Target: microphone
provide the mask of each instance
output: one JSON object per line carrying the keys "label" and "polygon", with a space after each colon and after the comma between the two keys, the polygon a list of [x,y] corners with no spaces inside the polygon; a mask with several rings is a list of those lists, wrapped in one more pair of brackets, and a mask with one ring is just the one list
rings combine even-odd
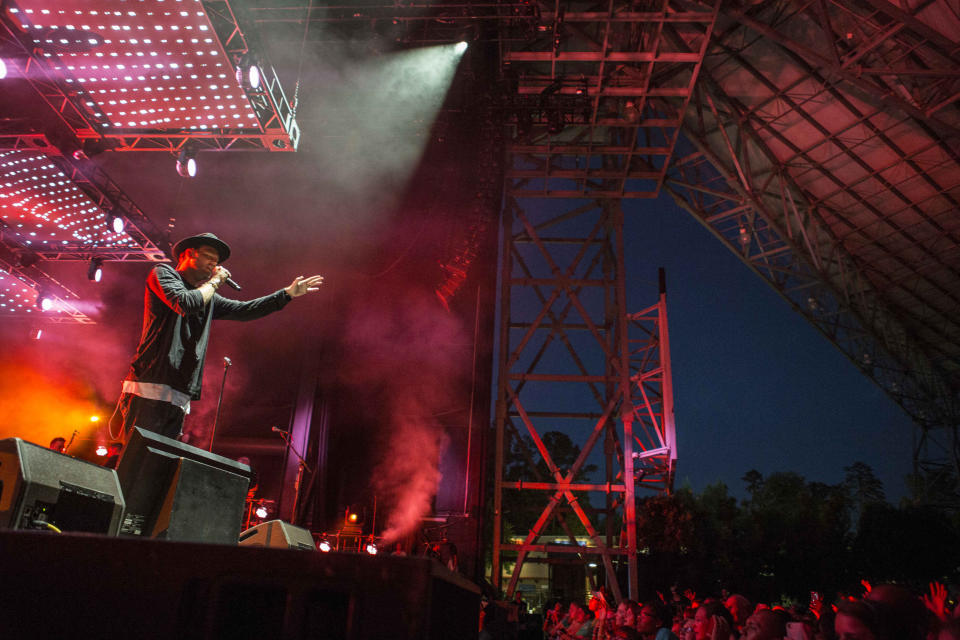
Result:
{"label": "microphone", "polygon": [[223,359],[224,361],[224,366],[227,367],[231,366],[232,364],[232,362],[230,358],[225,356]]}
{"label": "microphone", "polygon": [[229,278],[225,281],[227,285],[238,291],[242,289],[240,285],[231,278]]}
{"label": "microphone", "polygon": [[270,429],[274,432],[283,434],[287,434],[288,432],[279,428],[275,426],[274,426]]}

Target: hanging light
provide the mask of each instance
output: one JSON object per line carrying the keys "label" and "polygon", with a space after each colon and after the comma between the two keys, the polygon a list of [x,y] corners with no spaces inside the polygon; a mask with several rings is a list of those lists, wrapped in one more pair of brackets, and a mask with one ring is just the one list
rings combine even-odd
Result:
{"label": "hanging light", "polygon": [[181,150],[178,156],[176,164],[176,171],[182,177],[187,177],[191,178],[196,176],[198,168],[196,157],[197,151],[195,147],[191,145],[185,145]]}
{"label": "hanging light", "polygon": [[87,276],[89,280],[99,283],[102,279],[103,271],[103,257],[95,257],[92,258],[88,267]]}
{"label": "hanging light", "polygon": [[262,81],[262,75],[258,65],[248,56],[244,56],[244,58],[236,68],[236,78],[238,83],[243,89],[248,91],[252,90],[254,91],[259,89]]}
{"label": "hanging light", "polygon": [[107,218],[109,227],[116,233],[122,233],[125,228],[125,222],[122,217],[112,213],[108,213]]}
{"label": "hanging light", "polygon": [[53,308],[53,299],[51,295],[45,291],[41,290],[37,295],[36,304],[38,308],[42,311],[48,311]]}

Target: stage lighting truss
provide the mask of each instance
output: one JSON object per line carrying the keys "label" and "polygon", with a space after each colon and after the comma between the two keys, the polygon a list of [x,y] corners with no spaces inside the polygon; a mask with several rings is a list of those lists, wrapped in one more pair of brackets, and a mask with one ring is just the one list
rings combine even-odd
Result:
{"label": "stage lighting truss", "polygon": [[[19,267],[8,259],[10,255],[5,248],[0,247],[0,321],[7,319],[27,319],[44,322],[93,324],[93,320],[73,306],[69,299],[77,299],[77,295],[55,280],[34,267],[27,268]],[[49,310],[41,311],[39,304],[41,297],[48,297],[52,303]]]}
{"label": "stage lighting truss", "polygon": [[[249,80],[249,66],[254,59],[229,2],[142,0],[121,5],[91,0],[21,0],[10,3],[4,26],[23,46],[21,73],[73,129],[80,139],[106,139],[115,150],[165,150],[175,153],[189,138],[205,149],[296,150],[300,133],[292,106],[284,94],[274,69],[258,62],[259,81],[256,87]],[[237,69],[242,69],[243,83],[237,83]],[[32,74],[22,73],[31,64]]]}
{"label": "stage lighting truss", "polygon": [[[85,161],[78,161],[66,156],[55,155],[49,145],[38,148],[2,149],[3,144],[9,140],[0,136],[0,223],[3,231],[2,243],[12,248],[24,248],[48,260],[89,260],[96,257],[108,260],[131,261],[163,261],[168,258],[158,244],[160,233],[137,207],[116,187],[102,171]],[[124,222],[121,232],[115,222]],[[44,145],[39,138],[37,144]]]}

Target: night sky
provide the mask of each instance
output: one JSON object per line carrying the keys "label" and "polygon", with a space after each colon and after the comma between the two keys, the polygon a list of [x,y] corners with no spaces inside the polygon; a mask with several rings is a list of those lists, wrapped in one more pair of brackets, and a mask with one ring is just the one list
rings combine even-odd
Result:
{"label": "night sky", "polygon": [[739,479],[752,468],[766,475],[778,471],[794,471],[813,481],[835,484],[843,480],[843,468],[858,460],[869,464],[884,484],[888,499],[895,503],[906,493],[904,477],[911,471],[913,424],[901,409],[780,296],[666,195],[653,202],[639,201],[625,203],[628,297],[634,310],[655,302],[657,266],[666,270],[669,323],[675,387],[678,460],[677,487],[688,483],[696,492],[712,482],[724,481],[734,495],[745,497],[744,483]]}

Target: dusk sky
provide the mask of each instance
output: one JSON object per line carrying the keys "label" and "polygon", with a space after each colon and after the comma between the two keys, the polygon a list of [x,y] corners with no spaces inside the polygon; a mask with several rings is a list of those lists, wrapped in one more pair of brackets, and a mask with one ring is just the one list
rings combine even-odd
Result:
{"label": "dusk sky", "polygon": [[913,423],[903,411],[791,306],[667,195],[656,201],[625,201],[628,290],[632,311],[656,302],[657,267],[666,269],[668,314],[675,389],[678,461],[677,487],[688,483],[695,491],[721,480],[740,498],[746,495],[741,477],[752,468],[766,475],[779,471],[794,471],[813,481],[835,484],[843,480],[843,468],[858,460],[870,465],[884,484],[888,500],[896,503],[906,492],[904,477],[912,468]]}

